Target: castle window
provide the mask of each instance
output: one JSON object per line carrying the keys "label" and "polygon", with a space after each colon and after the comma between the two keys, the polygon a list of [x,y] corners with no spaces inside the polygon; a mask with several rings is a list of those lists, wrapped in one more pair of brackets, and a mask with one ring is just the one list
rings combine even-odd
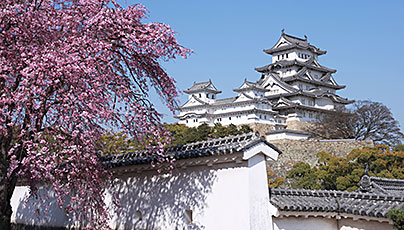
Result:
{"label": "castle window", "polygon": [[286,58],[288,58],[288,54],[286,54]]}
{"label": "castle window", "polygon": [[213,93],[212,98],[213,99],[215,99],[215,95]]}
{"label": "castle window", "polygon": [[229,120],[231,120],[231,117],[229,117]]}
{"label": "castle window", "polygon": [[201,98],[201,94],[199,94],[199,98]]}

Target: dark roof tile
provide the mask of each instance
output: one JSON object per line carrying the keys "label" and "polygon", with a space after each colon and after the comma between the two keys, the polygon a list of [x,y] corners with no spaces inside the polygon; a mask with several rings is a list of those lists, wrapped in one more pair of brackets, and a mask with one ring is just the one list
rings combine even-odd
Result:
{"label": "dark roof tile", "polygon": [[281,211],[314,212],[333,212],[366,216],[387,218],[386,215],[389,210],[404,207],[404,197],[395,195],[386,195],[367,193],[351,192],[316,190],[270,189],[271,203],[277,207]]}
{"label": "dark roof tile", "polygon": [[[221,91],[216,89],[213,85],[213,83],[209,80],[210,81],[202,82],[194,82],[193,86],[190,88],[186,90],[183,91],[186,93],[192,93],[205,91],[209,91],[215,93],[221,93]],[[209,87],[210,86],[212,87]]]}
{"label": "dark roof tile", "polygon": [[[219,138],[177,146],[168,147],[164,149],[164,153],[168,156],[170,156],[176,159],[182,159],[195,158],[214,155],[229,154],[242,151],[260,142],[263,142],[279,153],[281,153],[281,151],[267,141],[257,133],[252,132],[244,134]],[[133,165],[150,163],[160,157],[156,155],[148,155],[144,152],[134,152],[119,154],[111,156],[104,156],[100,158],[107,167],[116,167],[128,165]]]}

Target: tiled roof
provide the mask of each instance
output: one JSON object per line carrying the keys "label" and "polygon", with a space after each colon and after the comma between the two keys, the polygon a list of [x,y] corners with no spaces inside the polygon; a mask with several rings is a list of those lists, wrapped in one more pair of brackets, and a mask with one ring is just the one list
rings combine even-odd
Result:
{"label": "tiled roof", "polygon": [[214,103],[214,105],[223,105],[227,104],[232,103],[238,98],[236,97],[229,97],[231,98],[216,99]]}
{"label": "tiled roof", "polygon": [[329,72],[334,73],[337,71],[334,69],[328,68],[324,66],[322,66],[317,63],[318,65],[319,66],[313,65],[312,59],[307,60],[309,61],[303,62],[299,61],[295,59],[291,60],[283,60],[277,61],[274,63],[269,64],[262,67],[258,67],[254,69],[257,71],[263,73],[269,72],[273,71],[274,68],[279,66],[279,67],[283,68],[284,67],[296,65],[303,67],[307,67],[307,68],[324,72]]}
{"label": "tiled roof", "polygon": [[345,85],[335,85],[319,80],[306,79],[300,76],[292,75],[294,76],[290,76],[282,78],[283,81],[288,82],[299,81],[314,84],[312,85],[324,86],[329,88],[338,89],[342,89],[346,87]]}
{"label": "tiled roof", "polygon": [[[204,157],[209,156],[230,154],[243,151],[248,148],[256,144],[261,142],[266,144],[279,153],[281,153],[281,151],[265,140],[265,138],[256,133],[252,132],[250,133],[214,139],[182,145],[170,147],[164,149],[165,154],[173,157],[176,159],[183,159]],[[103,157],[101,159],[107,167],[117,167],[121,166],[145,164],[150,163],[159,156],[153,155],[146,157],[138,157],[143,155],[138,152],[132,152],[130,153],[121,154]]]}
{"label": "tiled roof", "polygon": [[271,72],[264,76],[259,79],[256,84],[260,85],[264,88],[269,88],[273,85],[268,84],[267,81],[268,78],[272,78],[274,81],[274,83],[283,89],[287,90],[285,91],[290,91],[294,92],[299,90],[289,84],[285,83],[279,76],[277,73],[273,72]]}
{"label": "tiled roof", "polygon": [[[209,80],[210,81],[202,82],[194,82],[193,86],[190,88],[186,90],[183,91],[186,93],[200,92],[205,90],[210,91],[216,93],[221,93],[221,91],[216,89],[213,85],[211,81]],[[211,88],[208,86],[212,85],[212,87]]]}
{"label": "tiled roof", "polygon": [[390,194],[395,195],[404,196],[404,180],[387,178],[375,177],[371,177],[367,175],[363,176],[360,183],[361,185],[360,190],[366,192],[368,192],[376,194]]}
{"label": "tiled roof", "polygon": [[316,98],[323,97],[327,97],[334,101],[335,102],[343,104],[349,104],[355,102],[352,100],[350,100],[346,98],[343,98],[337,95],[317,88],[312,89],[307,91],[302,91],[302,95],[311,96],[318,97]]}
{"label": "tiled roof", "polygon": [[286,98],[299,95],[302,95],[315,98],[327,97],[334,101],[335,102],[343,104],[349,104],[355,102],[352,100],[350,100],[346,98],[343,98],[339,96],[332,93],[317,89],[313,89],[309,90],[300,90],[295,92],[289,93],[278,94],[266,96],[267,99],[274,99],[284,97]]}
{"label": "tiled roof", "polygon": [[[256,82],[252,82],[245,80],[242,86],[238,87],[240,88],[238,88],[232,90],[238,92],[244,91],[251,90],[263,91],[261,92],[269,91],[257,83]],[[241,87],[245,86],[243,85],[246,85],[246,87],[242,88]]]}
{"label": "tiled roof", "polygon": [[[308,68],[306,67],[302,67],[295,75],[284,77],[282,79],[283,81],[288,82],[298,81],[310,83],[316,85],[326,86],[327,87],[337,89],[341,89],[346,87],[343,85],[339,85],[334,81],[330,72],[326,73],[322,78],[318,79],[311,77],[308,73]],[[335,86],[333,83],[329,82],[330,78],[335,84]],[[305,78],[308,77],[309,79]]]}
{"label": "tiled roof", "polygon": [[273,47],[269,49],[265,49],[264,52],[270,54],[277,52],[288,50],[295,48],[305,49],[315,53],[319,55],[325,54],[327,52],[312,45],[307,41],[307,37],[304,38],[306,39],[299,38],[282,32],[281,38],[284,38],[287,42],[288,40],[289,44],[284,46],[277,47]]}
{"label": "tiled roof", "polygon": [[204,102],[202,101],[200,105],[193,105],[184,107],[185,103],[181,106],[175,109],[180,111],[184,109],[195,108],[204,108],[208,107],[208,108],[224,106],[237,106],[237,104],[243,104],[248,103],[250,104],[262,102],[265,103],[270,103],[263,98],[253,98],[242,92],[242,95],[246,96],[249,100],[240,101],[236,101],[240,96],[233,97],[220,99],[216,99],[216,100],[210,103]]}
{"label": "tiled roof", "polygon": [[270,197],[271,203],[281,211],[306,212],[329,212],[374,217],[381,217],[386,218],[386,214],[390,210],[404,207],[404,196],[383,195],[367,193],[351,192],[316,190],[276,189],[270,189]]}

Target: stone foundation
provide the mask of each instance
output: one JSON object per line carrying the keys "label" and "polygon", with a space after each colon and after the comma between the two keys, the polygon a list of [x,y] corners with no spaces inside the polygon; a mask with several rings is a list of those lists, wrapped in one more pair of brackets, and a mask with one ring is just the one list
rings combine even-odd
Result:
{"label": "stone foundation", "polygon": [[286,121],[286,123],[287,129],[303,131],[307,131],[307,127],[311,125],[311,123],[309,122],[293,120],[291,121]]}
{"label": "stone foundation", "polygon": [[373,141],[342,140],[289,140],[283,139],[281,140],[277,140],[269,141],[282,151],[282,154],[280,154],[278,160],[274,162],[269,160],[267,163],[268,167],[278,175],[285,178],[288,172],[296,162],[304,162],[308,163],[313,167],[317,162],[317,152],[324,151],[332,153],[340,157],[346,157],[353,149],[360,148],[367,146],[374,147]]}
{"label": "stone foundation", "polygon": [[264,137],[266,132],[274,130],[274,125],[268,124],[256,123],[252,123],[247,125],[255,132],[257,132]]}

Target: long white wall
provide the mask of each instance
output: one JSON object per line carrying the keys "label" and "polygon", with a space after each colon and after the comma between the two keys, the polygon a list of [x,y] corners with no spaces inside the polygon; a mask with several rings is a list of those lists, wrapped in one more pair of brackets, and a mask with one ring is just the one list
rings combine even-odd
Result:
{"label": "long white wall", "polygon": [[[247,160],[229,163],[188,167],[184,168],[176,168],[171,175],[159,174],[154,171],[124,174],[113,180],[109,191],[118,192],[121,206],[113,206],[109,194],[106,200],[110,207],[112,218],[109,225],[114,229],[159,229],[163,230],[192,229],[226,229],[239,230],[252,229],[256,230],[265,229],[271,229],[272,222],[270,218],[271,214],[269,210],[269,198],[266,175],[265,160],[264,155],[256,155]],[[53,226],[67,226],[71,224],[66,214],[56,206],[55,197],[51,194],[44,202],[52,204],[47,214],[36,215],[36,210],[40,211],[42,206],[40,202],[32,198],[27,199],[28,187],[17,187],[12,199],[13,215],[13,221],[19,223]],[[192,224],[187,219],[187,215],[192,211]],[[23,204],[29,199],[28,205]]]}
{"label": "long white wall", "polygon": [[392,225],[386,222],[381,222],[374,220],[354,220],[351,218],[346,218],[338,219],[334,217],[329,218],[321,217],[310,217],[306,218],[300,217],[294,217],[288,216],[290,217],[274,218],[275,230],[393,230]]}

